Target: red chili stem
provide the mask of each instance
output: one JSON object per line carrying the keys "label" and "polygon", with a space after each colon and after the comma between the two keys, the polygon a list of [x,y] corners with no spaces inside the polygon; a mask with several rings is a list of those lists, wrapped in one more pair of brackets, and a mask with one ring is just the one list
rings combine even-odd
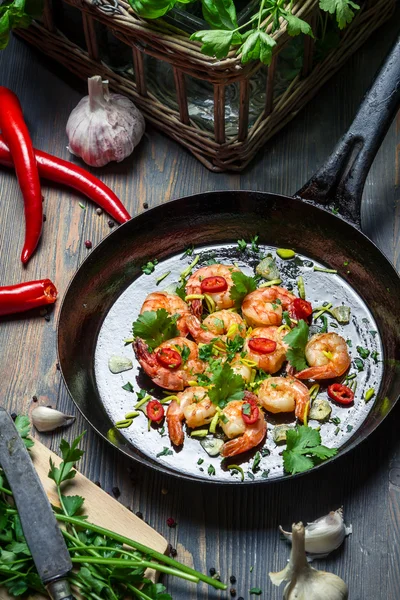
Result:
{"label": "red chili stem", "polygon": [[26,311],[43,305],[52,304],[56,301],[57,295],[57,290],[54,284],[48,279],[32,281],[9,286],[0,287],[0,316],[8,315]]}
{"label": "red chili stem", "polygon": [[26,264],[36,249],[42,232],[43,219],[42,196],[38,169],[33,148],[28,129],[24,120],[21,106],[17,97],[12,91],[7,88],[0,86],[0,128],[11,153],[21,191],[24,199],[26,229],[25,234],[25,240],[21,256],[21,261]]}
{"label": "red chili stem", "polygon": [[[40,176],[51,181],[65,185],[74,189],[86,196],[110,215],[117,223],[124,223],[132,218],[122,203],[112,190],[96,177],[84,169],[69,162],[36,149],[34,149],[37,164]],[[11,154],[2,136],[0,136],[0,164],[11,168],[14,166]]]}

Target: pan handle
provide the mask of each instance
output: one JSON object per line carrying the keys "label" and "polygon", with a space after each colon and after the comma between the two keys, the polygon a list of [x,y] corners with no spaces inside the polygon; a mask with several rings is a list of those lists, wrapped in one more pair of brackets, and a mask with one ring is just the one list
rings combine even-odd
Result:
{"label": "pan handle", "polygon": [[295,196],[338,209],[340,214],[360,227],[361,215],[361,202],[364,185],[371,165],[393,119],[400,104],[400,37],[399,37],[376,77],[371,87],[365,96],[357,113],[347,132],[343,136],[326,162],[295,195]]}

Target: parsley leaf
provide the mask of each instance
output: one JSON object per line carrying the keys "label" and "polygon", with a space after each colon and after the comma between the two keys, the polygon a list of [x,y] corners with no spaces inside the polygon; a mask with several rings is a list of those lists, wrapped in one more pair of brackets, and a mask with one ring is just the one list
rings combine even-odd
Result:
{"label": "parsley leaf", "polygon": [[233,340],[227,339],[226,343],[227,357],[228,362],[232,361],[236,354],[240,352],[242,350],[244,343],[244,338],[242,338],[238,333]]}
{"label": "parsley leaf", "polygon": [[362,357],[360,358],[365,359],[369,357],[370,353],[371,352],[367,349],[360,346],[358,346],[356,347],[358,354]]}
{"label": "parsley leaf", "polygon": [[183,346],[179,346],[182,359],[183,362],[187,362],[188,359],[190,355],[190,351],[189,347],[185,344]]}
{"label": "parsley leaf", "polygon": [[59,487],[63,482],[74,478],[76,474],[76,470],[74,468],[75,463],[83,456],[84,451],[78,448],[78,445],[84,434],[84,432],[73,441],[71,445],[64,439],[61,440],[60,445],[60,449],[63,460],[57,469],[52,459],[50,457],[50,469],[48,475],[56,484]]}
{"label": "parsley leaf", "polygon": [[25,445],[29,450],[34,444],[33,440],[29,438],[30,430],[30,422],[29,417],[22,415],[18,415],[15,420],[14,424]]}
{"label": "parsley leaf", "polygon": [[256,290],[257,284],[255,277],[250,277],[239,271],[236,271],[231,274],[233,285],[230,291],[230,296],[232,300],[234,300],[236,308],[240,308],[244,298],[250,293]]}
{"label": "parsley leaf", "polygon": [[167,447],[163,447],[163,450],[156,455],[157,458],[163,456],[168,456],[173,454],[173,451],[171,450]]}
{"label": "parsley leaf", "polygon": [[243,379],[239,374],[235,374],[229,364],[225,363],[222,368],[218,367],[213,374],[211,381],[213,386],[209,391],[209,397],[213,403],[221,408],[225,407],[227,403],[233,400],[241,400],[244,395],[244,389],[245,383]]}
{"label": "parsley leaf", "polygon": [[328,447],[321,445],[321,437],[319,432],[315,429],[305,426],[299,426],[294,429],[289,429],[286,433],[287,448],[283,451],[284,468],[286,472],[293,474],[307,471],[320,461],[337,455],[337,449]]}
{"label": "parsley leaf", "polygon": [[224,30],[219,29],[215,30],[201,30],[196,32],[191,35],[190,40],[198,41],[202,43],[201,52],[209,56],[215,56],[219,59],[225,57],[229,52],[231,45],[237,45],[241,43],[242,39],[241,35],[237,32],[234,32],[230,30]]}
{"label": "parsley leaf", "polygon": [[233,0],[202,0],[202,8],[204,19],[210,24],[212,29],[234,29],[238,27],[236,9]]}
{"label": "parsley leaf", "polygon": [[289,12],[286,12],[282,15],[287,22],[287,31],[290,36],[296,36],[302,33],[310,36],[314,38],[314,36],[310,25],[305,21],[293,15]]}
{"label": "parsley leaf", "polygon": [[212,356],[214,344],[215,343],[211,342],[210,343],[202,345],[199,349],[199,356],[200,360],[205,361],[209,361]]}
{"label": "parsley leaf", "polygon": [[344,29],[348,23],[352,21],[355,15],[354,11],[352,9],[358,10],[360,6],[350,0],[320,0],[319,5],[321,9],[332,14],[336,14],[337,23],[340,29]]}
{"label": "parsley leaf", "polygon": [[305,356],[305,347],[308,341],[309,327],[304,320],[300,320],[297,326],[282,339],[290,346],[287,352],[287,358],[291,365],[298,371],[305,369],[308,367]]}
{"label": "parsley leaf", "polygon": [[74,516],[82,506],[84,501],[83,497],[77,495],[69,496],[61,495],[62,502],[66,512],[68,516]]}
{"label": "parsley leaf", "polygon": [[155,267],[158,263],[158,260],[156,259],[152,260],[154,261],[149,261],[144,265],[142,265],[141,269],[144,274],[149,275],[153,273],[155,269]]}
{"label": "parsley leaf", "polygon": [[120,387],[125,390],[132,393],[134,392],[134,388],[132,384],[128,381],[127,383]]}
{"label": "parsley leaf", "polygon": [[137,320],[133,323],[133,335],[144,340],[151,349],[155,349],[157,347],[163,342],[178,336],[179,332],[176,323],[179,315],[170,316],[168,312],[164,309],[159,309],[156,311],[146,311],[140,315]]}
{"label": "parsley leaf", "polygon": [[246,250],[247,246],[247,244],[245,240],[243,239],[239,239],[241,240],[237,240],[237,242],[238,250],[242,252]]}
{"label": "parsley leaf", "polygon": [[242,63],[246,64],[252,60],[256,60],[258,59],[264,64],[270,65],[272,57],[272,51],[276,43],[273,38],[263,31],[259,30],[252,31],[250,30],[247,34],[246,39],[241,48],[242,58]]}

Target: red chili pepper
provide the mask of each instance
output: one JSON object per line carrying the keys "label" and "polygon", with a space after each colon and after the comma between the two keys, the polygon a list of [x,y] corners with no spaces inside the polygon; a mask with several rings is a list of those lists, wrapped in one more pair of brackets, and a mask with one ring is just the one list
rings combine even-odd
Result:
{"label": "red chili pepper", "polygon": [[0,128],[12,155],[18,180],[24,200],[26,229],[25,240],[21,256],[21,260],[25,265],[32,255],[39,241],[42,231],[43,217],[42,196],[39,175],[33,148],[28,129],[24,120],[21,106],[17,97],[10,89],[0,86]]}
{"label": "red chili pepper", "polygon": [[330,398],[335,401],[339,404],[344,405],[348,405],[352,403],[354,399],[354,392],[348,387],[344,385],[338,383],[334,383],[329,386],[327,391]]}
{"label": "red chili pepper", "polygon": [[259,409],[257,403],[255,399],[247,395],[245,398],[245,402],[242,406],[242,418],[245,424],[254,424],[258,420],[259,416]]}
{"label": "red chili pepper", "polygon": [[276,342],[267,338],[259,338],[251,338],[248,343],[249,348],[253,351],[260,354],[268,354],[274,352],[277,346]]}
{"label": "red chili pepper", "polygon": [[164,409],[161,403],[157,400],[152,400],[147,404],[146,408],[146,412],[149,419],[154,422],[160,422],[164,417]]}
{"label": "red chili pepper", "polygon": [[[131,217],[119,199],[112,190],[96,177],[84,169],[74,164],[36,149],[34,151],[40,177],[65,185],[74,189],[86,196],[109,214],[113,219],[119,223],[123,223],[131,219]],[[1,135],[0,138],[0,164],[11,168],[14,166],[12,157],[7,145]]]}
{"label": "red chili pepper", "polygon": [[222,292],[228,289],[228,284],[225,278],[218,276],[213,277],[207,277],[201,281],[201,291],[207,293],[207,292],[212,293]]}
{"label": "red chili pepper", "polygon": [[48,279],[40,280],[22,283],[16,285],[0,287],[0,316],[8,315],[26,311],[47,304],[52,304],[56,301],[57,295],[57,290],[53,283]]}
{"label": "red chili pepper", "polygon": [[156,357],[157,361],[164,367],[171,369],[177,368],[182,364],[182,360],[181,355],[177,351],[170,348],[162,348],[156,352]]}
{"label": "red chili pepper", "polygon": [[290,316],[298,320],[304,319],[303,320],[307,321],[312,314],[312,307],[311,303],[307,301],[300,298],[295,298],[291,303],[289,309]]}

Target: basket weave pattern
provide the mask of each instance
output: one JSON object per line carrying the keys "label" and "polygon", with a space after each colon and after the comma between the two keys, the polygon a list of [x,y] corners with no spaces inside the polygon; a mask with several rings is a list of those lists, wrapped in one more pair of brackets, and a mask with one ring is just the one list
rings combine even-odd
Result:
{"label": "basket weave pattern", "polygon": [[[46,0],[43,22],[34,22],[28,30],[17,30],[19,35],[83,79],[98,74],[109,80],[110,88],[131,98],[140,108],[147,120],[187,148],[206,166],[213,171],[240,171],[247,165],[264,143],[276,133],[299,112],[318,90],[343,64],[352,53],[365,42],[372,32],[391,17],[397,0],[372,0],[365,3],[350,26],[345,29],[339,45],[329,53],[321,63],[313,61],[314,43],[311,38],[304,38],[304,57],[302,70],[277,98],[274,94],[274,81],[279,53],[286,47],[289,37],[284,26],[272,35],[277,43],[271,64],[268,68],[262,110],[249,128],[250,94],[250,82],[262,65],[257,62],[242,65],[234,50],[223,60],[211,59],[200,52],[200,44],[190,41],[188,36],[182,32],[170,32],[159,27],[156,22],[149,23],[135,16],[125,0],[114,0],[117,12],[107,12],[107,0],[56,0],[78,8],[82,14],[82,25],[87,51],[81,48],[55,28],[50,0]],[[104,24],[117,39],[132,50],[132,77],[116,71],[102,60],[96,32],[96,21]],[[176,97],[176,106],[172,106],[150,91],[147,79],[144,58],[145,54],[157,60],[167,62],[172,70]],[[211,129],[203,127],[191,117],[188,103],[187,76],[212,85],[213,111]],[[238,86],[238,119],[236,135],[226,135],[226,88],[233,83]],[[318,0],[304,0],[294,3],[293,13],[312,23],[318,9]]]}

